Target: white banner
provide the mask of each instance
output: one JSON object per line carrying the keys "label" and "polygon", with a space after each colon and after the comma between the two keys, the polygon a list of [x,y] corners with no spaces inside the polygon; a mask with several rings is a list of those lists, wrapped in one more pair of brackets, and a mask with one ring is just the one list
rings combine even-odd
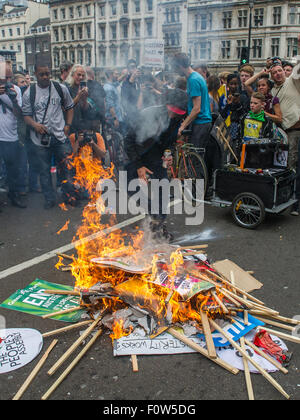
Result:
{"label": "white banner", "polygon": [[164,42],[163,40],[153,39],[146,39],[145,42],[144,56],[143,65],[147,67],[153,67],[164,68]]}
{"label": "white banner", "polygon": [[38,356],[43,346],[43,337],[37,330],[29,329],[2,329],[0,332],[0,374],[1,374],[16,370],[26,365]]}

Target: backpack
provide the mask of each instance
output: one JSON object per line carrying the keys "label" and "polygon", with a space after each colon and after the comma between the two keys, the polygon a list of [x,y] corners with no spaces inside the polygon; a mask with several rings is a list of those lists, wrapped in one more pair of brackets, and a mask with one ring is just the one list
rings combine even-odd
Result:
{"label": "backpack", "polygon": [[[33,112],[34,108],[35,101],[36,95],[36,84],[32,84],[30,87],[30,102],[32,110]],[[57,81],[52,81],[53,84],[56,90],[59,95],[61,100],[61,105],[63,109],[64,107],[64,98],[63,91],[61,87],[60,83],[56,82]]]}

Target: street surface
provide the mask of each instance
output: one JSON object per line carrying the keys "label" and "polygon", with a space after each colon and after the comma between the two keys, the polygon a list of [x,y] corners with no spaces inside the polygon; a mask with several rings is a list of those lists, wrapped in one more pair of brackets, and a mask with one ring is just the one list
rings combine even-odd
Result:
{"label": "street surface", "polygon": [[[243,371],[234,376],[198,354],[163,356],[138,356],[139,372],[133,373],[130,357],[113,358],[111,338],[106,334],[100,338],[51,397],[52,400],[176,400],[247,400],[247,393]],[[283,315],[291,318],[300,314],[300,284],[299,280],[300,264],[300,218],[290,216],[288,212],[280,216],[268,216],[264,224],[254,231],[245,230],[234,225],[229,209],[205,207],[205,223],[196,227],[183,225],[183,216],[170,216],[169,227],[175,234],[176,244],[209,244],[208,255],[211,261],[230,259],[246,270],[253,270],[256,278],[264,284],[263,288],[252,294]],[[57,258],[52,257],[43,261],[25,264],[22,269],[5,271],[70,243],[81,221],[82,209],[78,208],[65,212],[58,208],[44,211],[42,196],[30,194],[28,200],[28,207],[25,211],[4,205],[0,214],[0,303],[16,291],[28,285],[37,278],[56,283],[71,285],[75,284],[70,273],[56,271]],[[47,375],[48,370],[79,336],[79,331],[75,330],[56,337],[59,341],[40,373],[23,396],[24,400],[39,400],[62,371],[62,367],[52,378]],[[60,322],[0,308],[0,316],[5,317],[7,328],[33,328],[43,333],[66,325]],[[288,374],[277,373],[271,374],[294,400],[300,400],[300,345],[285,341],[293,355]],[[42,351],[38,358],[23,368],[0,376],[0,400],[11,400],[55,336],[45,339]],[[283,396],[260,375],[251,375],[256,400],[283,400]],[[70,219],[69,229],[57,236],[56,232]],[[121,217],[120,222],[133,216]],[[133,229],[133,224],[123,229]]]}

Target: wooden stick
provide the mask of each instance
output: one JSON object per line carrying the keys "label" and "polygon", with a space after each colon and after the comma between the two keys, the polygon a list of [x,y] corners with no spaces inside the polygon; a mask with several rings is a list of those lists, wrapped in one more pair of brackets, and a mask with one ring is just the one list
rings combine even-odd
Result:
{"label": "wooden stick", "polygon": [[75,257],[67,255],[67,254],[60,253],[56,253],[57,256],[60,256],[66,259],[74,261],[75,259]]}
{"label": "wooden stick", "polygon": [[289,318],[278,315],[268,315],[268,317],[279,320],[283,322],[284,322],[294,325],[298,325],[300,324],[300,320],[294,319]]}
{"label": "wooden stick", "polygon": [[[246,309],[244,312],[244,324],[247,325],[249,324],[248,312]],[[246,301],[247,299],[247,298],[244,294],[243,296]]]}
{"label": "wooden stick", "polygon": [[[243,361],[245,377],[248,395],[249,400],[254,400],[254,394],[252,384],[250,371],[247,359],[243,356]],[[245,352],[246,350],[245,345],[245,341],[244,337],[241,337],[240,340],[241,347]]]}
{"label": "wooden stick", "polygon": [[250,347],[257,353],[261,356],[265,358],[267,360],[282,372],[285,374],[289,373],[287,372],[289,371],[285,368],[278,362],[262,350],[256,346],[251,342],[246,339],[245,338],[245,343]]}
{"label": "wooden stick", "polygon": [[186,246],[182,246],[176,249],[178,250],[181,251],[179,250],[194,249],[204,249],[208,248],[208,244],[205,244],[201,245],[196,245]]}
{"label": "wooden stick", "polygon": [[138,366],[137,356],[135,355],[131,355],[131,360],[132,364],[133,372],[137,372],[139,371]]}
{"label": "wooden stick", "polygon": [[258,319],[269,325],[271,325],[284,329],[291,331],[295,330],[294,329],[294,327],[289,325],[286,325],[281,323],[275,322],[277,321],[269,320],[269,319],[258,316],[257,319]]}
{"label": "wooden stick", "polygon": [[55,316],[69,313],[83,309],[84,309],[83,307],[79,306],[68,309],[59,311],[48,314],[47,314],[41,317],[44,319],[50,318]]}
{"label": "wooden stick", "polygon": [[172,327],[167,331],[173,336],[181,341],[185,344],[204,356],[211,360],[215,363],[224,368],[235,375],[239,373],[239,370],[233,367],[229,364],[218,357],[216,359],[212,359],[209,355],[207,350],[203,348],[192,340],[183,335],[173,328]]}
{"label": "wooden stick", "polygon": [[19,400],[32,382],[37,375],[47,359],[50,353],[57,343],[59,341],[55,339],[52,342],[38,363],[19,390],[13,398],[13,400]]}
{"label": "wooden stick", "polygon": [[221,291],[227,299],[231,301],[236,307],[242,307],[241,303],[236,300],[235,299],[230,296],[232,295],[227,294],[227,289],[226,292],[223,288]]}
{"label": "wooden stick", "polygon": [[48,375],[52,376],[56,371],[70,356],[80,345],[87,337],[97,326],[103,317],[100,315],[92,324],[75,342],[63,355],[48,372]]}
{"label": "wooden stick", "polygon": [[228,141],[218,126],[217,129],[217,130],[219,134],[223,140],[225,142],[231,153],[235,159],[238,164],[238,159],[233,150],[231,146],[230,145],[229,141]]}
{"label": "wooden stick", "polygon": [[89,320],[81,322],[69,326],[58,329],[42,334],[43,338],[49,337],[50,336],[55,335],[72,330],[80,327],[84,326],[93,322],[93,320]]}
{"label": "wooden stick", "polygon": [[80,293],[76,291],[60,290],[52,290],[48,289],[50,290],[46,290],[42,293],[50,294],[65,295],[77,296],[80,296]]}
{"label": "wooden stick", "polygon": [[269,373],[264,370],[261,366],[250,357],[247,352],[242,349],[231,337],[231,336],[224,331],[216,322],[210,319],[209,321],[213,327],[219,331],[231,344],[231,345],[239,351],[260,373],[282,394],[285,398],[290,399],[290,397],[284,390],[280,385],[280,384],[273,379]]}
{"label": "wooden stick", "polygon": [[228,308],[226,307],[218,296],[215,291],[211,291],[212,294],[215,299],[221,307],[224,313],[228,314],[229,312]]}
{"label": "wooden stick", "polygon": [[216,351],[211,332],[211,330],[207,315],[205,312],[201,311],[200,312],[202,325],[205,337],[207,349],[210,358],[215,359],[217,358],[217,354]]}
{"label": "wooden stick", "polygon": [[295,343],[300,344],[300,338],[287,334],[277,331],[267,328],[264,326],[258,326],[259,331],[260,330],[264,329],[263,330],[267,331],[267,332],[285,340],[287,340]]}
{"label": "wooden stick", "polygon": [[230,277],[231,283],[233,287],[233,291],[236,295],[237,294],[237,290],[235,288],[236,282],[235,284],[235,279],[234,272],[232,271],[230,271]]}
{"label": "wooden stick", "polygon": [[50,396],[57,388],[63,381],[68,375],[71,371],[78,363],[87,352],[94,343],[102,333],[102,329],[100,329],[91,339],[88,344],[87,344],[73,361],[61,375],[55,382],[47,392],[43,395],[41,399],[43,400],[47,400]]}

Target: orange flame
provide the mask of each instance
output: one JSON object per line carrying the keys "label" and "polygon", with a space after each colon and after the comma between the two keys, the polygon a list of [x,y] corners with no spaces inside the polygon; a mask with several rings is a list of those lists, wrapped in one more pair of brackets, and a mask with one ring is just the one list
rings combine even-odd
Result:
{"label": "orange flame", "polygon": [[59,235],[63,232],[68,230],[70,221],[69,219],[65,224],[57,233],[57,235]]}

